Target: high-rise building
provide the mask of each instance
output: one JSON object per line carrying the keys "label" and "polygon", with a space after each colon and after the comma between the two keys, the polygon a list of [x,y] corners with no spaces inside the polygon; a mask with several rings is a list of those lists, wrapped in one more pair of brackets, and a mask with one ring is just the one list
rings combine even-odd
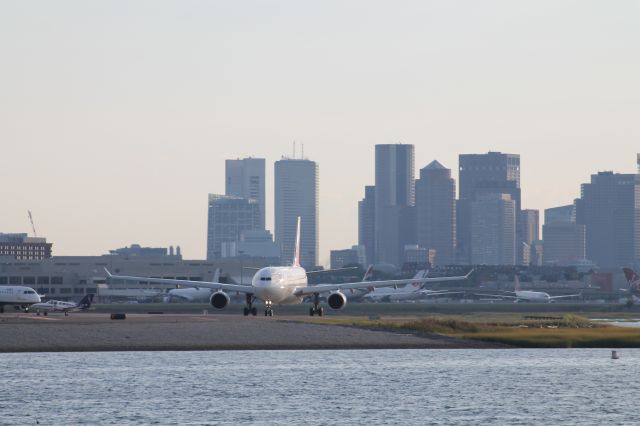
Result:
{"label": "high-rise building", "polygon": [[516,216],[516,204],[509,194],[486,194],[478,197],[471,203],[471,263],[481,265],[514,265],[516,261],[516,242],[515,238]]}
{"label": "high-rise building", "polygon": [[611,172],[600,172],[591,176],[591,182],[582,185],[580,201],[577,205],[579,210],[576,214],[578,222],[586,226],[586,255],[588,259],[596,263],[600,268],[614,268],[631,265],[640,260],[640,174],[615,174]]}
{"label": "high-rise building", "polygon": [[456,216],[455,211],[456,203],[455,199],[456,191],[455,180],[451,178],[451,170],[444,167],[438,161],[434,161],[420,171],[420,179],[416,181],[416,190],[417,240],[418,245],[428,250],[435,250],[435,263],[441,265],[450,265],[456,263],[456,254],[455,250],[456,238]]}
{"label": "high-rise building", "polygon": [[225,195],[234,196],[257,200],[260,211],[260,216],[259,225],[260,229],[265,229],[265,159],[257,158],[246,158],[242,159],[229,159],[225,161]]}
{"label": "high-rise building", "polygon": [[375,260],[375,253],[374,255],[375,246],[375,186],[365,186],[365,195],[363,199],[358,202],[358,245],[363,246],[365,251],[366,258],[364,263],[373,263]]}
{"label": "high-rise building", "polygon": [[318,199],[318,188],[319,182],[318,167],[315,162],[304,159],[283,159],[275,162],[275,171],[274,175],[275,187],[275,241],[279,245],[281,253],[281,262],[286,265],[293,260],[295,243],[297,217],[301,217],[301,265],[306,268],[312,268],[318,265],[319,204]]}
{"label": "high-rise building", "polygon": [[414,202],[415,198],[414,160],[414,145],[384,144],[375,146],[375,251],[376,263],[387,263],[399,266],[403,263],[405,245],[416,243]]}
{"label": "high-rise building", "polygon": [[208,206],[207,260],[219,259],[225,257],[233,257],[233,254],[223,249],[229,247],[229,243],[237,244],[240,240],[242,231],[260,230],[260,212],[258,200],[239,197],[213,194],[209,194]]}
{"label": "high-rise building", "polygon": [[[520,178],[520,156],[516,154],[506,154],[498,152],[490,152],[486,154],[459,154],[459,200],[457,204],[457,221],[456,225],[458,262],[464,264],[471,263],[471,231],[472,203],[480,196],[490,194],[509,194],[515,203],[516,221],[516,226],[514,230],[516,234],[517,247],[521,246],[522,239],[520,221],[521,201]],[[519,262],[522,258],[522,250],[518,248],[516,256]]]}
{"label": "high-rise building", "polygon": [[539,211],[532,209],[525,209],[520,212],[521,217],[520,224],[521,222],[522,236],[522,247],[523,251],[522,262],[523,265],[528,265],[532,264],[534,251],[533,244],[536,241],[540,240],[540,232]]}

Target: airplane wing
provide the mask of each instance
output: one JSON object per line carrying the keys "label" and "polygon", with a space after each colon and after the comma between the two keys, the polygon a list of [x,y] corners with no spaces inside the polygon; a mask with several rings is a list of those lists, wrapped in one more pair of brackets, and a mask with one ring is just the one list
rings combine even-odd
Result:
{"label": "airplane wing", "polygon": [[582,293],[580,293],[578,294],[567,295],[551,296],[548,298],[551,300],[561,299],[563,298],[582,297]]}
{"label": "airplane wing", "polygon": [[466,292],[461,291],[453,292],[445,290],[440,291],[422,290],[419,293],[426,296],[436,296],[440,295],[459,294],[463,294]]}
{"label": "airplane wing", "polygon": [[232,292],[247,293],[253,293],[254,290],[252,286],[231,284],[211,282],[195,281],[187,280],[167,279],[143,277],[113,275],[105,268],[106,273],[110,279],[118,279],[126,281],[141,281],[153,283],[173,285],[178,285],[187,287],[208,288],[216,290],[224,290]]}
{"label": "airplane wing", "polygon": [[379,287],[389,287],[413,283],[427,283],[448,281],[463,280],[468,278],[472,271],[465,275],[466,276],[434,278],[410,278],[398,280],[370,281],[365,281],[340,284],[320,284],[297,289],[294,294],[298,296],[303,296],[318,293],[323,293],[342,290],[359,289],[371,289]]}
{"label": "airplane wing", "polygon": [[516,296],[514,296],[502,294],[484,294],[474,293],[475,296],[490,297],[494,298],[513,299],[520,299]]}

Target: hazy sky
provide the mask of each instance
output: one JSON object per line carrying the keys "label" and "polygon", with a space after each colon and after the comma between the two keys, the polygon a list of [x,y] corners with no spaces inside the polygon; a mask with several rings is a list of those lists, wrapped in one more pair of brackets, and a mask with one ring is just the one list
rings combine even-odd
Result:
{"label": "hazy sky", "polygon": [[348,1],[46,1],[4,0],[0,4],[0,232],[26,232],[29,228],[26,210],[32,210],[38,231],[54,243],[54,255],[91,255],[133,243],[154,246],[181,245],[186,258],[204,258],[206,241],[207,193],[224,193],[224,159],[248,156],[267,158],[267,226],[273,228],[273,161],[291,153],[293,140],[304,143],[306,156],[320,164],[320,261],[327,263],[330,248],[345,248],[357,242],[357,201],[363,197],[363,186],[374,182],[374,144],[399,142],[416,145],[416,172],[435,158],[455,171],[458,153],[481,153],[493,150],[521,154],[523,207],[541,209],[571,202],[591,173],[601,170],[635,172],[635,154],[640,148],[640,2],[631,1]]}

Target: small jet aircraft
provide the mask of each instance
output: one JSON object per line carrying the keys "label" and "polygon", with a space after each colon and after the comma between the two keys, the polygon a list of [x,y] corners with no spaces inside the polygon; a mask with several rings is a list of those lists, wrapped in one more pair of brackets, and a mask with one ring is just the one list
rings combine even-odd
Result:
{"label": "small jet aircraft", "polygon": [[77,303],[54,300],[50,300],[46,302],[32,304],[30,309],[35,310],[37,316],[42,312],[44,316],[47,316],[49,312],[63,312],[66,317],[70,311],[83,310],[87,310],[91,305],[95,294],[87,294]]}

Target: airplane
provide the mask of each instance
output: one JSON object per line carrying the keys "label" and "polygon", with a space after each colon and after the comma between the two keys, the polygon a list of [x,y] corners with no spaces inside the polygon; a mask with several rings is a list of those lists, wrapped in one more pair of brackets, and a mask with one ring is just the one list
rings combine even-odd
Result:
{"label": "airplane", "polygon": [[4,305],[14,306],[15,310],[22,310],[27,313],[30,305],[41,302],[41,296],[36,291],[29,287],[17,286],[0,286],[0,313],[4,313]]}
{"label": "airplane", "polygon": [[31,310],[35,309],[37,315],[39,316],[42,310],[44,316],[47,316],[49,312],[63,312],[66,317],[70,311],[81,310],[87,310],[91,305],[95,294],[86,294],[78,303],[52,300],[31,305]]}
{"label": "airplane", "polygon": [[[327,303],[331,309],[337,310],[345,307],[348,299],[343,291],[372,288],[394,286],[416,281],[415,279],[409,279],[378,281],[363,281],[339,284],[320,284],[308,287],[307,271],[300,264],[300,230],[301,218],[298,217],[295,243],[294,258],[291,266],[266,267],[257,271],[252,279],[251,285],[241,285],[211,282],[207,283],[185,280],[161,279],[144,277],[122,276],[113,275],[105,268],[108,278],[129,281],[142,281],[184,286],[209,288],[215,290],[210,297],[210,304],[217,309],[225,308],[231,302],[228,292],[245,294],[246,304],[242,313],[246,316],[250,315],[257,316],[257,310],[253,304],[258,299],[264,301],[265,306],[264,316],[274,316],[273,304],[298,304],[308,297],[312,298],[313,304],[309,311],[309,316],[322,316],[325,310],[320,305],[320,294],[327,294]],[[440,278],[422,278],[417,281],[424,283],[429,282],[441,282]],[[464,280],[468,276],[455,278]]]}
{"label": "airplane", "polygon": [[[165,300],[166,302],[170,303],[175,300],[187,302],[208,302],[214,290],[210,288],[192,287],[186,288],[177,288],[168,291]],[[212,282],[219,282],[220,272],[220,268],[217,268],[214,274]]]}
{"label": "airplane", "polygon": [[545,292],[525,290],[521,290],[519,279],[520,278],[516,275],[514,279],[514,291],[512,295],[504,294],[474,294],[477,296],[481,296],[505,299],[513,299],[514,303],[525,302],[552,303],[559,299],[577,297],[581,297],[583,293],[567,295],[552,296]]}
{"label": "airplane", "polygon": [[[623,268],[624,275],[627,280],[629,287],[628,291],[630,292],[630,296],[629,300],[631,304],[635,303],[639,299],[640,291],[640,277],[633,269],[629,268]],[[623,291],[627,291],[626,289]]]}
{"label": "airplane", "polygon": [[[416,300],[424,297],[456,294],[460,294],[463,292],[451,292],[447,290],[436,291],[432,290],[424,289],[424,284],[418,281],[414,281],[402,287],[391,287],[375,288],[369,293],[364,295],[364,300],[380,302],[386,302],[408,300]],[[414,277],[414,279],[419,279],[427,276],[428,271],[424,270],[420,270]],[[442,281],[450,281],[449,277],[444,277]],[[457,277],[453,277],[452,278],[457,279]]]}

